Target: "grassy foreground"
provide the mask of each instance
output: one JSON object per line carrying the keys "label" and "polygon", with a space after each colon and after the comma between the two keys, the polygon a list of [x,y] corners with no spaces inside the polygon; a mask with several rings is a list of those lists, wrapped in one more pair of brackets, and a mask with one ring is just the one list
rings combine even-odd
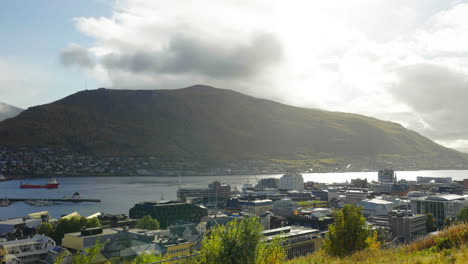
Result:
{"label": "grassy foreground", "polygon": [[289,264],[307,264],[312,263],[316,264],[343,263],[357,263],[361,264],[370,263],[416,263],[420,264],[431,263],[468,263],[468,223],[463,223],[448,228],[440,232],[437,236],[432,236],[405,246],[393,249],[369,249],[354,253],[353,255],[342,258],[334,257],[328,255],[322,251],[303,257],[294,259],[286,263]]}

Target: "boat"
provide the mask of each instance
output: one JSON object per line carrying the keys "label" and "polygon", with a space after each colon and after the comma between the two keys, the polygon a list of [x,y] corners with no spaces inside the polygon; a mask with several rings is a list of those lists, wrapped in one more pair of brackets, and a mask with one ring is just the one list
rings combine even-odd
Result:
{"label": "boat", "polygon": [[8,181],[9,179],[4,176],[4,175],[0,173],[0,182]]}
{"label": "boat", "polygon": [[59,187],[59,183],[57,182],[55,178],[49,178],[48,183],[44,185],[34,184],[23,184],[21,181],[20,188],[41,188],[54,189]]}
{"label": "boat", "polygon": [[12,203],[7,199],[6,198],[0,201],[0,207],[6,207],[10,205]]}

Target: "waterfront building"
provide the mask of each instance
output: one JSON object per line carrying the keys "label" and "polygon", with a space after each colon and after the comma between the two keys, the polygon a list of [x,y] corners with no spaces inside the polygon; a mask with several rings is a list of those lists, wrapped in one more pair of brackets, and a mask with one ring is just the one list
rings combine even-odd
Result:
{"label": "waterfront building", "polygon": [[387,169],[383,170],[380,170],[378,173],[378,182],[385,183],[392,183],[396,182],[396,176],[394,171],[392,170]]}
{"label": "waterfront building", "polygon": [[257,188],[262,189],[277,189],[279,186],[279,179],[273,178],[263,178],[265,179],[260,179],[257,185]]}
{"label": "waterfront building", "polygon": [[300,191],[304,190],[304,183],[302,175],[299,173],[287,173],[280,178],[279,185],[279,189],[290,190],[296,190]]}
{"label": "waterfront building", "polygon": [[468,205],[468,196],[462,196],[454,194],[445,194],[447,195],[442,195],[410,198],[410,207],[412,211],[416,214],[423,214],[432,213],[436,221],[436,226],[442,227],[444,222],[445,218],[455,219],[456,216],[459,210]]}
{"label": "waterfront building", "polygon": [[452,178],[450,177],[439,177],[421,176],[417,176],[417,182],[420,183],[431,183],[431,182],[435,183],[439,183],[448,184],[452,183]]}
{"label": "waterfront building", "polygon": [[48,251],[55,247],[55,241],[51,238],[47,236],[37,234],[32,237],[25,239],[20,239],[8,241],[0,242],[0,247],[5,255],[4,259],[5,263],[18,263],[18,259],[22,264],[33,263],[39,263],[45,259]]}
{"label": "waterfront building", "polygon": [[9,234],[7,233],[14,234],[20,232],[25,235],[26,231],[29,230],[33,230],[36,228],[43,222],[44,218],[39,217],[33,218],[28,215],[29,216],[8,219],[0,221],[0,234]]}
{"label": "waterfront building", "polygon": [[216,181],[208,185],[208,188],[182,188],[177,191],[177,197],[180,202],[185,202],[189,199],[199,198],[205,203],[214,204],[216,203],[224,205],[227,199],[231,198],[231,189],[230,185],[229,185]]}
{"label": "waterfront building", "polygon": [[411,241],[417,239],[426,235],[426,215],[413,215],[411,211],[393,211],[389,213],[389,217],[392,233],[392,238],[399,237],[403,237],[407,241]]}
{"label": "waterfront building", "polygon": [[306,255],[314,252],[320,249],[322,240],[317,229],[313,229],[301,227],[291,226],[277,228],[276,229],[264,230],[263,234],[268,242],[269,241],[278,236],[283,242],[283,247],[285,247],[288,259],[290,259]]}
{"label": "waterfront building", "polygon": [[158,220],[162,228],[166,228],[170,225],[175,224],[179,220],[194,222],[198,223],[202,217],[207,215],[209,213],[205,207],[188,203],[174,201],[164,200],[161,201],[147,202],[142,202],[135,204],[133,208],[130,209],[129,214],[130,218],[139,219],[145,216],[145,215],[149,215],[154,218]]}
{"label": "waterfront building", "polygon": [[293,201],[289,198],[285,198],[280,200],[273,203],[271,210],[271,212],[275,214],[275,215],[284,216],[289,216],[294,214],[294,213],[297,209],[299,207],[297,202]]}

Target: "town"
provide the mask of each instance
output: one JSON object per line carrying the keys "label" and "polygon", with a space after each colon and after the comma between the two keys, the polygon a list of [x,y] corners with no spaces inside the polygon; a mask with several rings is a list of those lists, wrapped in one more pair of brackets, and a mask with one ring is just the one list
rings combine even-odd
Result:
{"label": "town", "polygon": [[263,240],[268,241],[280,236],[287,260],[310,254],[321,249],[330,224],[335,223],[334,212],[350,204],[361,208],[367,224],[375,232],[385,248],[392,248],[433,235],[460,217],[460,212],[468,209],[468,179],[453,181],[451,177],[418,177],[416,181],[398,180],[394,171],[387,169],[378,171],[378,182],[369,182],[365,179],[355,179],[341,184],[327,184],[316,182],[304,182],[302,175],[296,172],[288,172],[280,178],[262,178],[255,184],[247,183],[239,190],[221,182],[216,181],[203,188],[178,188],[176,200],[143,201],[128,209],[128,213],[113,215],[97,212],[91,215],[83,216],[75,212],[55,218],[46,211],[33,213],[15,218],[0,220],[0,263],[10,264],[33,263],[57,264],[57,258],[61,256],[59,263],[70,263],[73,255],[91,248],[98,242],[104,242],[98,256],[90,263],[117,263],[130,262],[146,254],[164,257],[161,262],[189,260],[199,255],[205,235],[217,227],[226,225],[231,222],[251,218],[258,218],[262,227]]}
{"label": "town", "polygon": [[171,176],[239,175],[253,175],[283,173],[290,170],[302,172],[336,172],[359,171],[375,171],[390,164],[396,170],[444,169],[468,169],[468,163],[439,164],[429,163],[424,160],[407,159],[399,156],[384,156],[373,159],[366,157],[343,158],[319,157],[310,157],[302,160],[262,159],[248,159],[241,161],[215,164],[198,161],[168,161],[156,156],[137,156],[101,157],[76,153],[65,148],[39,147],[0,147],[0,172],[12,178],[22,178],[60,176]]}

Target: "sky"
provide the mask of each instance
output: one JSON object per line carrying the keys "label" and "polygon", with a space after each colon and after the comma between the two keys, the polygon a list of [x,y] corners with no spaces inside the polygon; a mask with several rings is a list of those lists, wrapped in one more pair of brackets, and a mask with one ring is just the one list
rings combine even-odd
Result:
{"label": "sky", "polygon": [[468,1],[432,0],[364,0],[329,1],[299,0],[290,1],[258,0],[221,1],[217,0],[178,1],[142,0],[51,0],[47,1],[2,0],[0,6],[0,101],[24,108],[54,101],[81,90],[102,87],[118,89],[172,89],[201,84],[234,90],[254,96],[297,106],[356,113],[399,123],[445,146],[468,152],[468,52]]}

